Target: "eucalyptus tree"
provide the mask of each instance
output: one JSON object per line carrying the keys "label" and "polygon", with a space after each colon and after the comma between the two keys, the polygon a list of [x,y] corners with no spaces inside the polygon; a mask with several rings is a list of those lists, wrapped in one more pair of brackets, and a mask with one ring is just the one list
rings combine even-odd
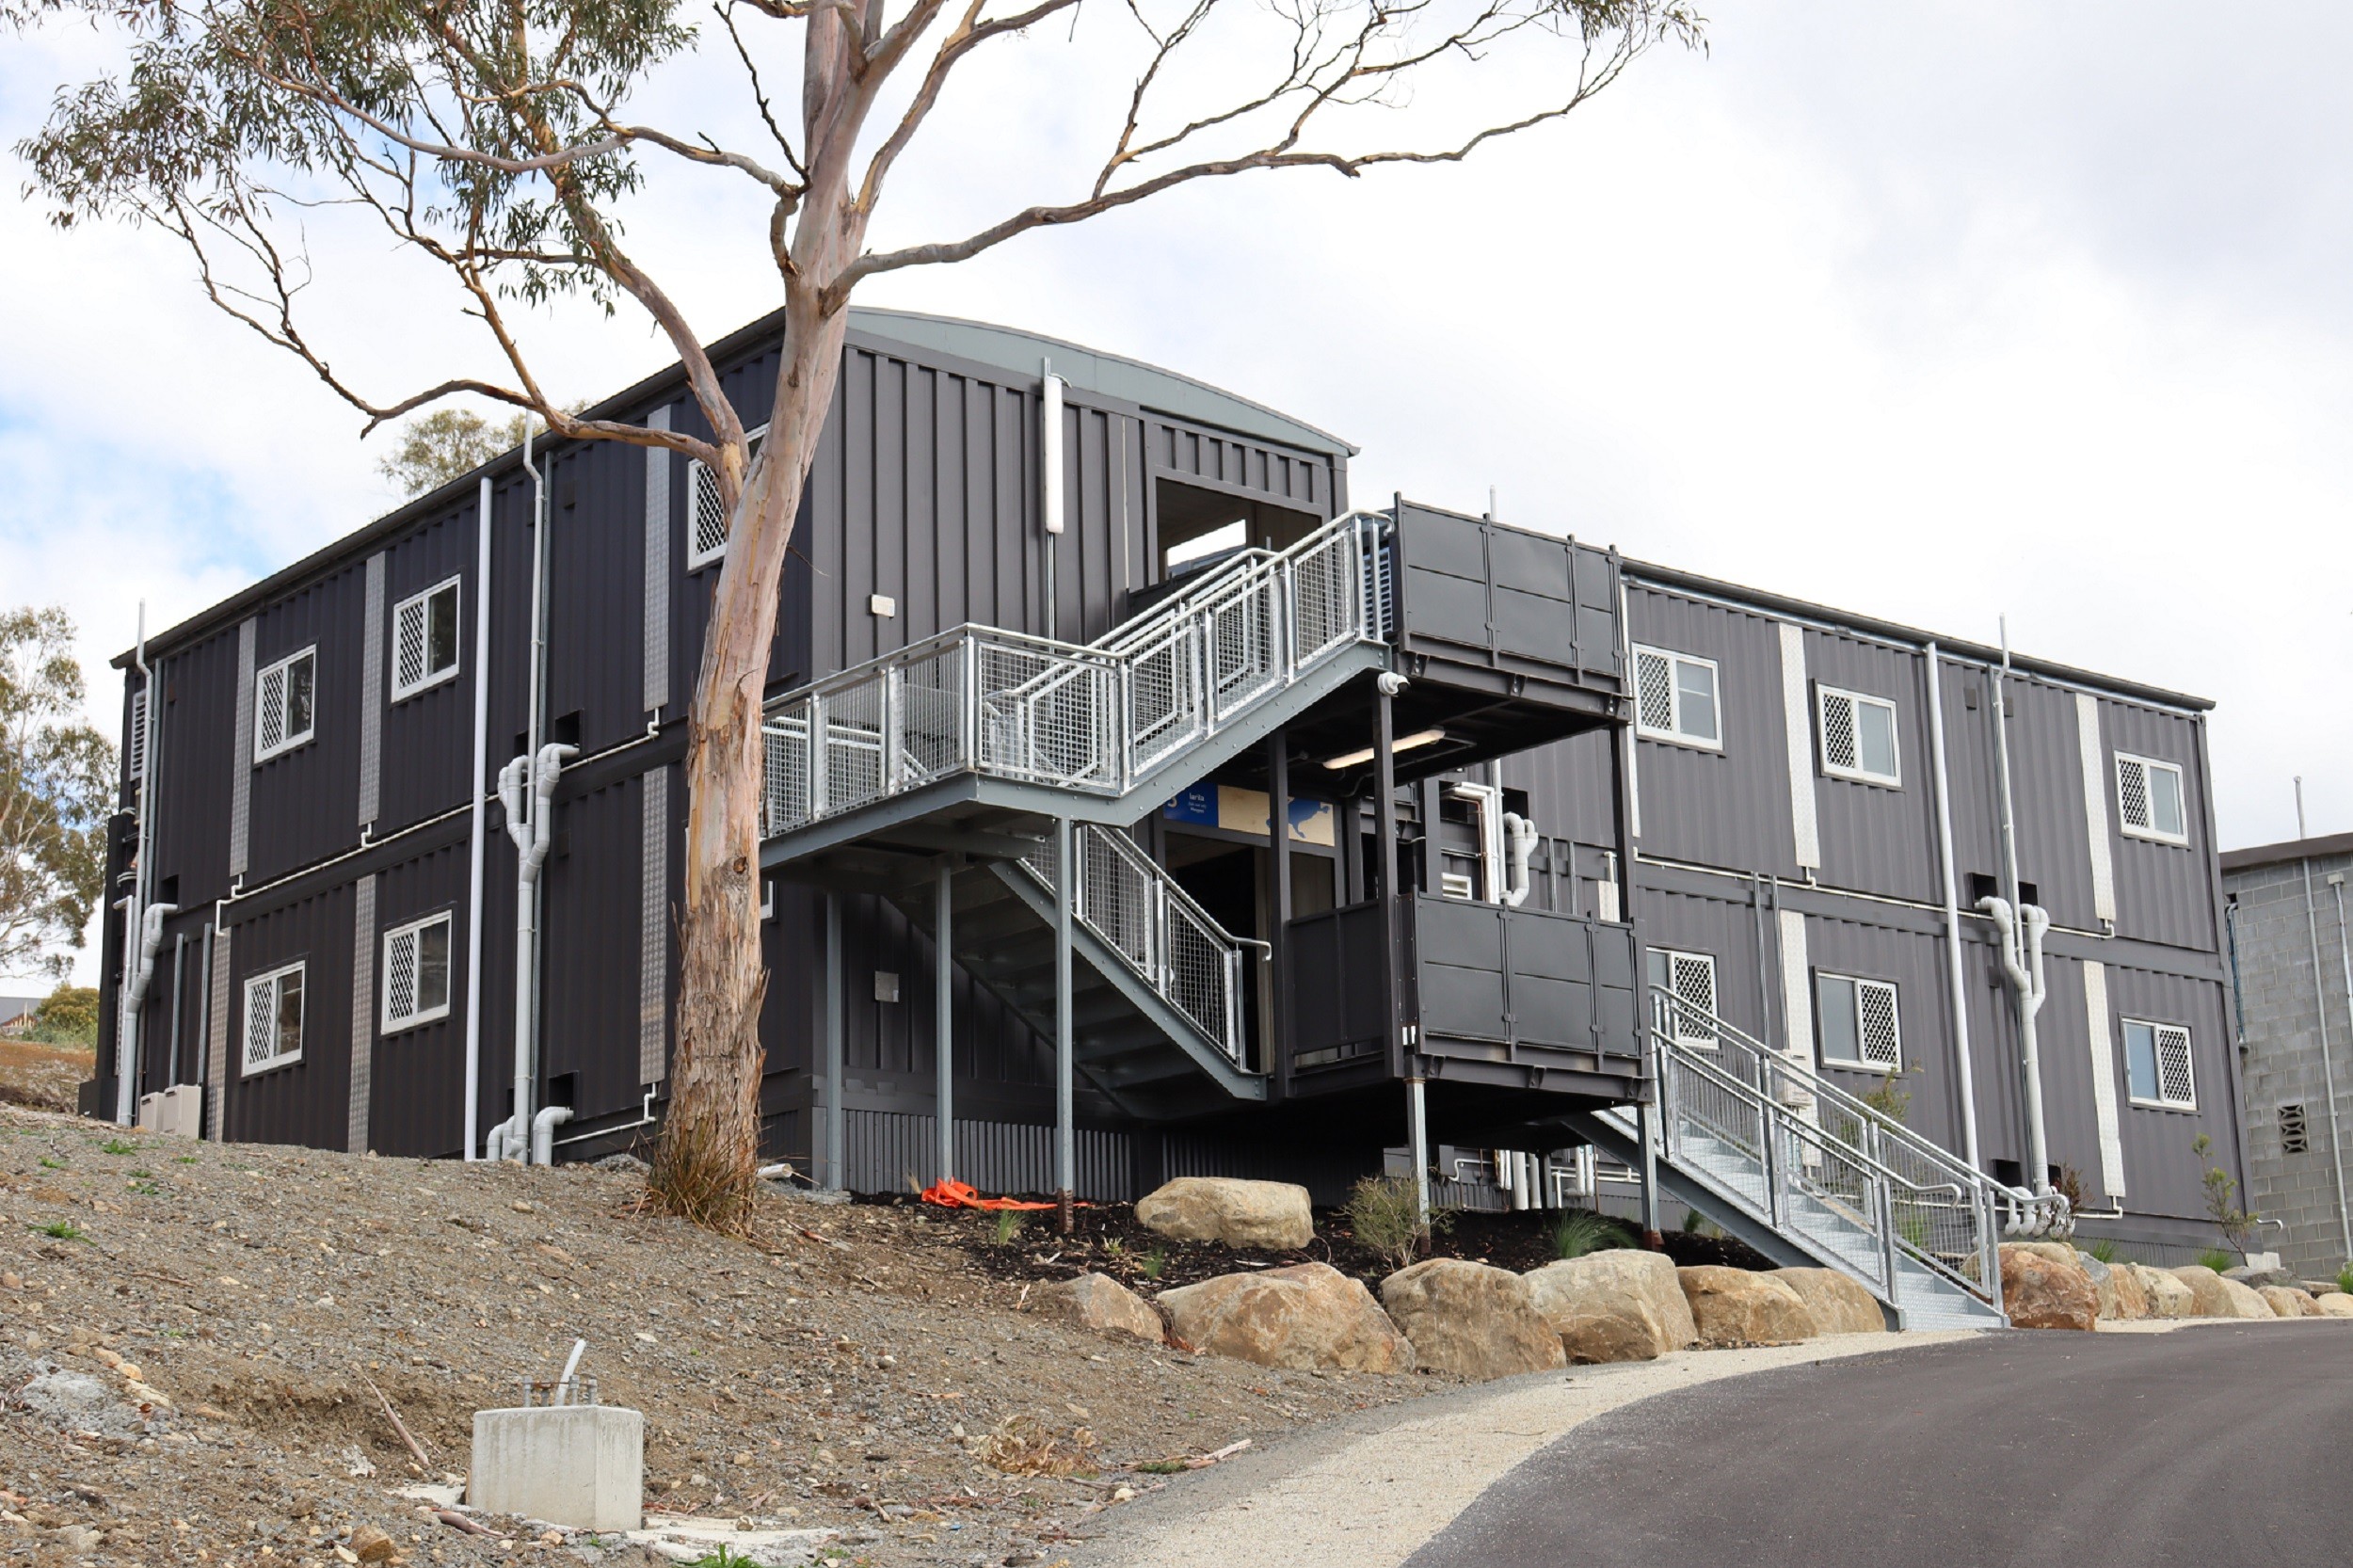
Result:
{"label": "eucalyptus tree", "polygon": [[[47,123],[21,148],[58,224],[125,217],[177,235],[211,301],[299,361],[375,426],[456,396],[523,409],[562,438],[625,441],[700,458],[714,474],[731,533],[694,689],[685,772],[691,791],[672,1090],[653,1185],[675,1211],[725,1230],[745,1224],[754,1189],[764,982],[756,907],[760,707],[790,535],[838,373],[853,291],[884,273],[963,262],[1030,231],[1077,223],[1182,186],[1275,169],[1356,176],[1392,165],[1455,164],[1489,143],[1560,121],[1659,43],[1700,44],[1703,22],[1683,0],[1100,0],[1089,20],[1120,35],[1072,54],[1080,0],[716,0],[708,13],[652,0],[0,0],[20,24],[75,15],[120,32],[127,64],[115,74],[61,90]],[[867,238],[889,179],[984,51],[1048,90],[1057,69],[1098,87],[1107,56],[1123,73],[1072,188],[939,240],[872,249]],[[746,182],[784,312],[767,436],[756,445],[677,294],[642,260],[623,223],[664,211],[642,198],[688,173]],[[381,313],[456,308],[476,320],[501,369],[380,394],[346,374],[328,339],[365,325],[324,320],[306,290],[320,269],[360,261],[311,254],[304,221],[330,207],[379,225],[397,253],[430,264],[448,296],[384,299]],[[646,314],[677,355],[709,435],[577,416],[546,392],[530,342],[550,302],[566,294]],[[634,110],[659,72],[707,52],[739,85],[656,122]],[[1412,103],[1427,88],[1449,106]]]}

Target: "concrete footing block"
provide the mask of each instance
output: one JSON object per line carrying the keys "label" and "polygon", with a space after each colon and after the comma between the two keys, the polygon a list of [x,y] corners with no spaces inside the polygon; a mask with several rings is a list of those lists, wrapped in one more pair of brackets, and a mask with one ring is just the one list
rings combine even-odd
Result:
{"label": "concrete footing block", "polygon": [[488,1512],[519,1515],[569,1528],[608,1531],[633,1530],[642,1528],[644,1418],[639,1412],[616,1406],[576,1405],[485,1410],[474,1413],[468,1504]]}

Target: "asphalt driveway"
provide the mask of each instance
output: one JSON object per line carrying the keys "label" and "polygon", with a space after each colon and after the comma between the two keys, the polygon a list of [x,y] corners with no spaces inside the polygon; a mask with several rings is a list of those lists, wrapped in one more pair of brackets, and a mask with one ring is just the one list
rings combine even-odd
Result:
{"label": "asphalt driveway", "polygon": [[2138,1568],[2175,1563],[2207,1568],[2353,1560],[2353,1321],[2201,1325],[2163,1335],[1992,1334],[1962,1342],[1776,1369],[1663,1396],[1597,1417],[1513,1469],[1409,1559],[1404,1568],[1717,1568],[1729,1564],[1855,1568],[1947,1564]]}

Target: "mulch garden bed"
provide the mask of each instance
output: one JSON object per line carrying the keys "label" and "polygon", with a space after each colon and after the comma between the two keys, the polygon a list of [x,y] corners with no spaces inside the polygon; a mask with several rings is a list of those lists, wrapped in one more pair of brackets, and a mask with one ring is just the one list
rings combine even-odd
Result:
{"label": "mulch garden bed", "polygon": [[[992,1278],[1017,1283],[1054,1281],[1089,1272],[1101,1272],[1145,1294],[1228,1273],[1310,1261],[1324,1262],[1376,1288],[1396,1263],[1353,1236],[1344,1209],[1318,1209],[1315,1240],[1299,1251],[1227,1247],[1222,1243],[1172,1241],[1140,1224],[1130,1204],[1087,1206],[1075,1210],[1072,1235],[1061,1235],[1051,1211],[999,1214],[945,1209],[895,1196],[872,1201],[919,1211],[966,1253],[975,1268]],[[1491,1212],[1456,1209],[1451,1224],[1433,1238],[1431,1256],[1467,1259],[1524,1272],[1555,1259],[1552,1233],[1567,1211]],[[1767,1270],[1773,1264],[1737,1239],[1677,1231],[1663,1236],[1663,1251],[1680,1266],[1718,1264]]]}

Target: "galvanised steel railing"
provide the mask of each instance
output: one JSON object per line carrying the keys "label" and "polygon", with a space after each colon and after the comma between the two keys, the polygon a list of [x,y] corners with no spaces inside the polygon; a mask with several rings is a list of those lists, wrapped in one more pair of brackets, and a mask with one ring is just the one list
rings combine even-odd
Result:
{"label": "galvanised steel railing", "polygon": [[[1667,1155],[1708,1167],[1769,1224],[1835,1254],[1895,1302],[1902,1261],[1909,1260],[1993,1306],[2001,1305],[1998,1245],[2002,1234],[2067,1234],[2073,1224],[2067,1198],[2057,1193],[2044,1197],[1997,1182],[1913,1129],[1662,986],[1654,986],[1651,1034]],[[1699,1158],[1698,1139],[1715,1144],[1716,1159]]]}
{"label": "galvanised steel railing", "polygon": [[1281,552],[1251,552],[1087,647],[967,624],[779,697],[763,714],[763,837],[775,837],[967,771],[1102,797],[1116,797],[1349,646],[1385,636],[1385,578],[1374,514],[1350,514]]}
{"label": "galvanised steel railing", "polygon": [[[1243,1001],[1246,956],[1253,950],[1264,953],[1267,944],[1229,934],[1123,832],[1093,824],[1077,824],[1074,833],[1074,920],[1109,946],[1124,964],[1237,1066],[1247,1070]],[[1055,846],[1049,840],[1022,859],[1021,867],[1050,893],[1055,889]]]}

